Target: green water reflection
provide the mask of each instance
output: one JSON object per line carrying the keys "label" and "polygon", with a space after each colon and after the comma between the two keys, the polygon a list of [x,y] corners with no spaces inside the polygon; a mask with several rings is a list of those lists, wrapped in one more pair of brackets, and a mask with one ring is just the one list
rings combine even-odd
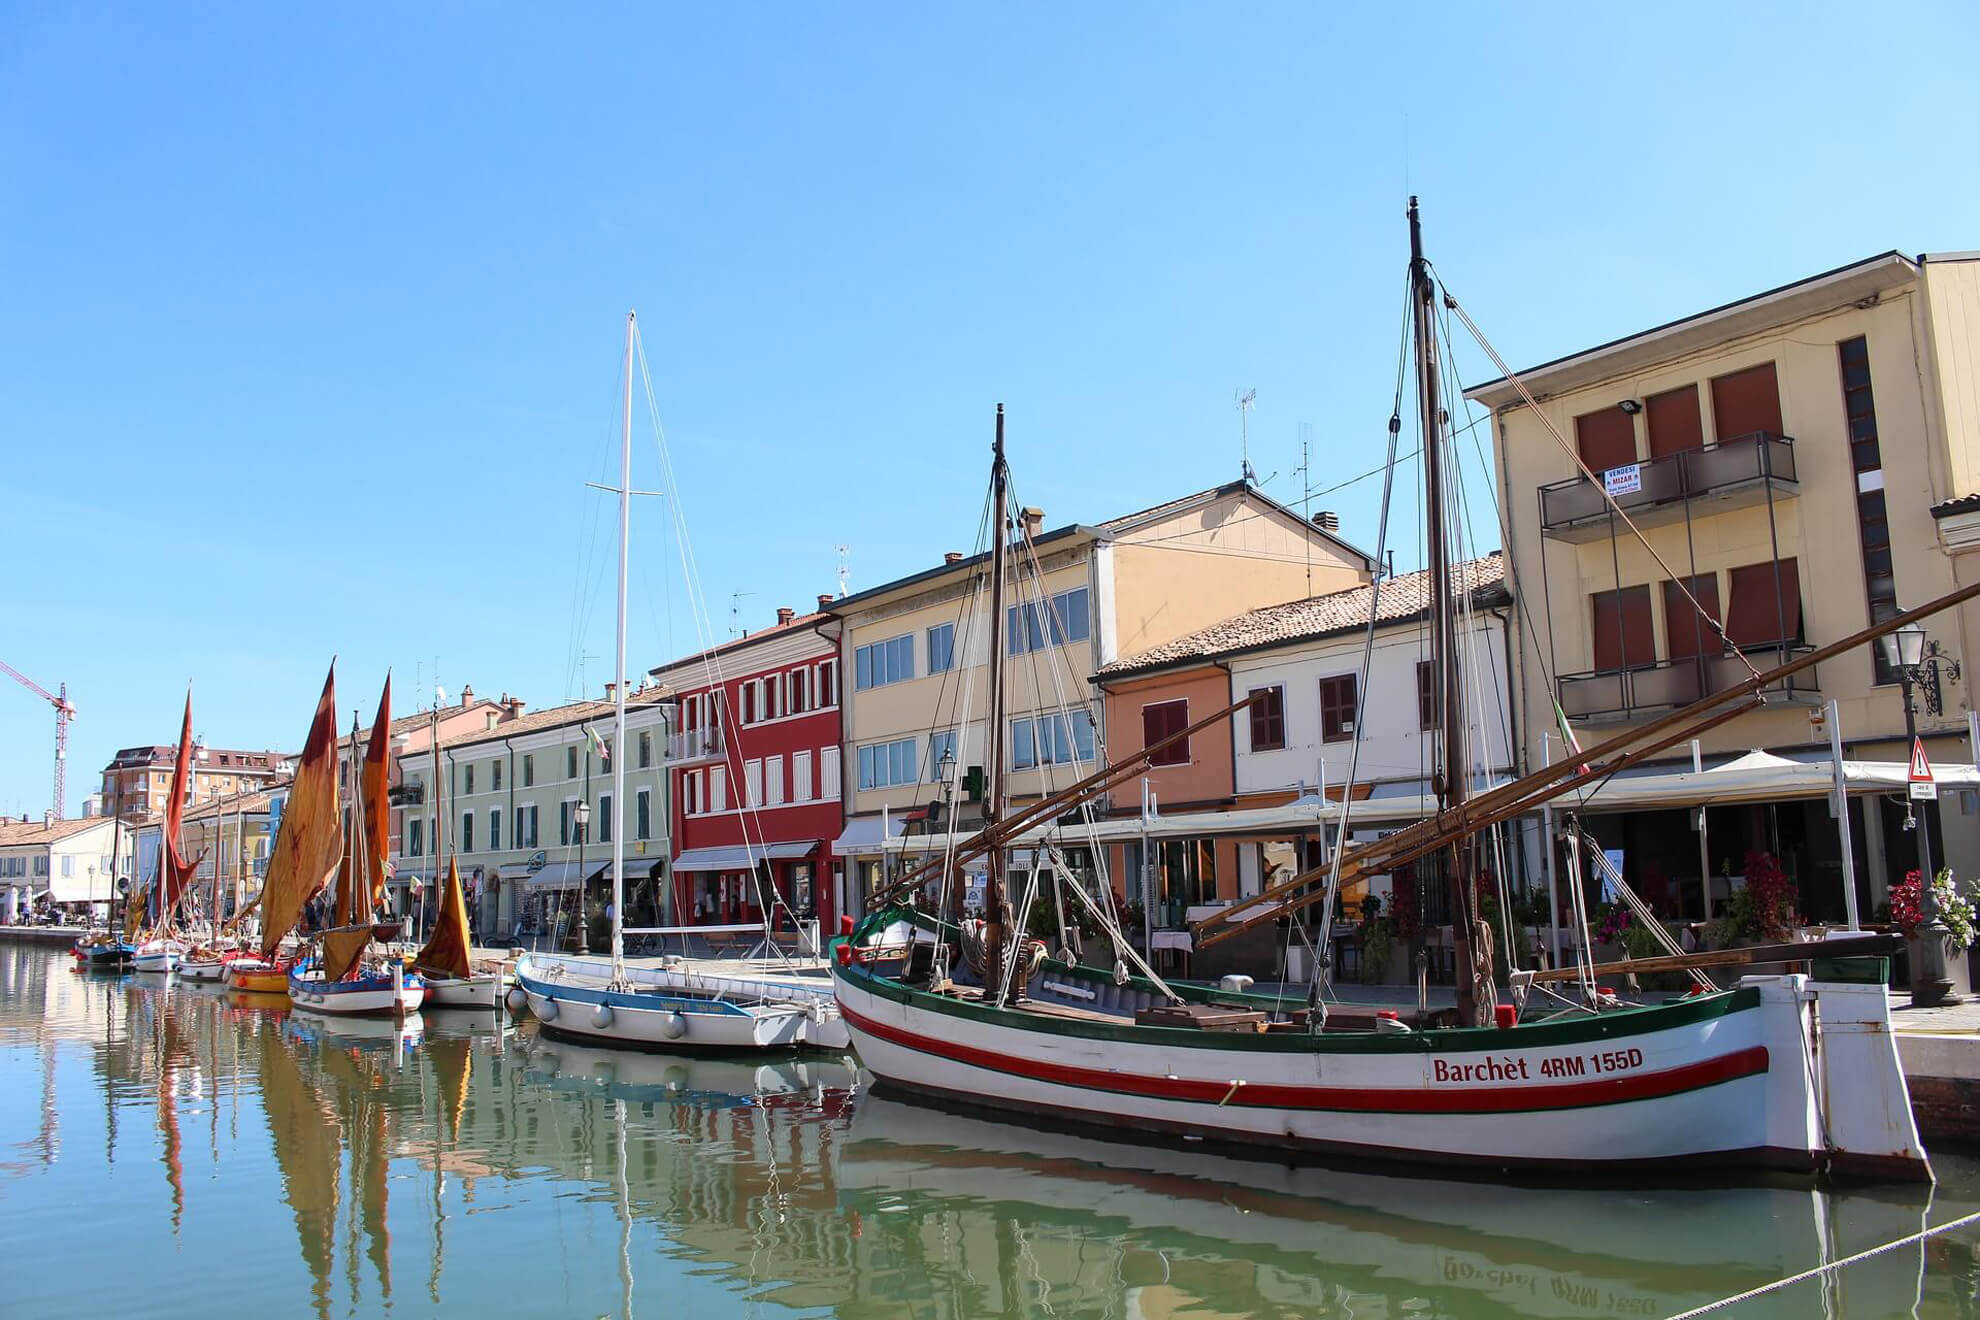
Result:
{"label": "green water reflection", "polygon": [[[938,1112],[871,1093],[849,1062],[810,1058],[747,1062],[614,1053],[541,1040],[474,1016],[431,1014],[406,1026],[329,1023],[158,980],[79,976],[63,955],[0,944],[0,1314],[174,1315],[249,1302],[275,1315],[834,1315],[852,1317],[1078,1316],[1136,1318],[1251,1316],[1463,1317],[1668,1315],[1959,1216],[1980,1205],[1980,1165],[1942,1156],[1940,1187],[1824,1193],[1803,1184],[1727,1189],[1567,1190],[1280,1167],[1066,1136]],[[1973,1316],[1975,1232],[1956,1233],[1720,1313],[1731,1316]]]}

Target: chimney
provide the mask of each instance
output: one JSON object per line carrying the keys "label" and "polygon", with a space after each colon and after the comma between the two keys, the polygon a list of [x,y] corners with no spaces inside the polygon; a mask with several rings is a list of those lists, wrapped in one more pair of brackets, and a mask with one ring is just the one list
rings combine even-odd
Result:
{"label": "chimney", "polygon": [[605,700],[610,701],[615,699],[617,683],[609,681],[604,684]]}
{"label": "chimney", "polygon": [[52,809],[44,809],[43,824],[44,828],[52,826],[54,819],[54,814]]}
{"label": "chimney", "polygon": [[468,684],[464,684],[461,690],[460,704],[464,708],[471,706],[474,701],[474,695],[472,687]]}
{"label": "chimney", "polygon": [[818,606],[821,611],[828,610],[832,605],[835,599],[830,593],[819,593],[817,597]]}
{"label": "chimney", "polygon": [[790,624],[795,616],[794,608],[784,607],[779,607],[776,612],[778,626],[785,626]]}
{"label": "chimney", "polygon": [[1340,525],[1338,513],[1331,510],[1323,510],[1313,515],[1312,522],[1315,527],[1327,533],[1337,533]]}
{"label": "chimney", "polygon": [[502,704],[508,709],[510,718],[516,718],[521,716],[525,703],[520,697],[505,696]]}
{"label": "chimney", "polygon": [[962,561],[965,556],[961,552],[951,551],[944,554],[944,564],[947,566],[952,566]]}
{"label": "chimney", "polygon": [[1042,528],[1044,517],[1044,511],[1037,507],[1026,507],[1020,510],[1020,515],[1027,537],[1036,537]]}

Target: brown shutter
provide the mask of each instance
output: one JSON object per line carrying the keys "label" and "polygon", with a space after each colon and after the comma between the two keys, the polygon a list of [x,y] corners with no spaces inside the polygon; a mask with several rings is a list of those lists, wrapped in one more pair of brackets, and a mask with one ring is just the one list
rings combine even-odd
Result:
{"label": "brown shutter", "polygon": [[1717,629],[1712,620],[1720,614],[1716,574],[1704,574],[1691,578],[1686,584],[1704,612],[1702,616],[1676,580],[1662,583],[1666,622],[1667,654],[1673,660],[1701,655],[1716,655],[1722,650]]}
{"label": "brown shutter", "polygon": [[1652,627],[1650,592],[1646,584],[1615,591],[1596,593],[1590,598],[1593,609],[1595,670],[1604,672],[1655,664],[1655,641]]}
{"label": "brown shutter", "polygon": [[1711,385],[1716,440],[1721,442],[1758,432],[1778,435],[1784,433],[1774,362],[1770,362],[1712,380]]}
{"label": "brown shutter", "polygon": [[[1144,748],[1150,747],[1188,727],[1186,699],[1152,704],[1142,708]],[[1187,763],[1189,759],[1188,740],[1186,739],[1150,757],[1149,765],[1170,765]]]}
{"label": "brown shutter", "polygon": [[[1737,567],[1730,571],[1730,600],[1726,619],[1728,638],[1741,649],[1797,640],[1801,626],[1797,559],[1780,559],[1777,573],[1774,561]],[[1779,586],[1778,604],[1775,592],[1777,579]]]}
{"label": "brown shutter", "polygon": [[1637,456],[1633,417],[1612,406],[1579,416],[1575,420],[1577,445],[1582,461],[1593,472],[1599,475],[1606,470],[1636,462]]}
{"label": "brown shutter", "polygon": [[1650,455],[1654,458],[1701,448],[1704,444],[1697,386],[1693,384],[1647,397],[1645,403]]}

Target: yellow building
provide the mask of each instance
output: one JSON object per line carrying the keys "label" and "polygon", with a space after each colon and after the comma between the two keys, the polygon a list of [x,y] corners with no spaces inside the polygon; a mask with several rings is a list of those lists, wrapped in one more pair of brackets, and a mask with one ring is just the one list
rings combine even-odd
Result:
{"label": "yellow building", "polygon": [[[1563,754],[1555,703],[1588,742],[1681,706],[1748,674],[1722,641],[1717,627],[1761,671],[1954,588],[1954,563],[1935,534],[1934,508],[1980,488],[1980,420],[1970,335],[1980,331],[1980,256],[1908,257],[1891,252],[1543,364],[1519,375],[1537,409],[1503,378],[1471,388],[1466,396],[1493,409],[1500,488],[1523,623],[1514,674],[1528,764]],[[1797,880],[1810,917],[1841,916],[1840,847],[1821,801],[1710,811],[1706,823],[1713,888],[1706,889],[1694,812],[1637,813],[1597,824],[1605,846],[1624,849],[1630,874],[1668,914],[1706,915],[1734,888],[1747,850],[1774,852]],[[1828,757],[1822,705],[1834,699],[1849,757],[1902,760],[1904,720],[1896,677],[1867,649],[1819,665],[1770,692],[1768,706],[1705,735],[1706,758],[1763,748],[1791,758]],[[1867,902],[1914,862],[1902,803],[1853,810]],[[1942,713],[1919,715],[1934,757],[1966,760],[1967,683],[1946,683]],[[1980,850],[1972,804],[1951,800],[1928,814],[1954,865],[1971,875]],[[1929,630],[1951,660],[1968,654],[1974,614],[1935,619]],[[1642,533],[1641,541],[1606,505],[1604,486]]]}
{"label": "yellow building", "polygon": [[[1042,512],[1027,509],[1005,616],[1006,712],[1003,737],[1011,800],[1035,799],[1095,771],[1107,761],[1103,711],[1092,695],[1091,678],[1100,667],[1256,606],[1314,595],[1366,582],[1373,567],[1368,555],[1243,482],[1234,482],[1105,522],[1044,529]],[[845,688],[842,771],[848,823],[834,852],[856,870],[856,888],[836,910],[853,913],[878,880],[881,833],[939,801],[945,756],[966,783],[964,798],[981,801],[972,770],[984,766],[988,714],[989,556],[953,553],[934,568],[828,604],[840,623],[841,670]]]}

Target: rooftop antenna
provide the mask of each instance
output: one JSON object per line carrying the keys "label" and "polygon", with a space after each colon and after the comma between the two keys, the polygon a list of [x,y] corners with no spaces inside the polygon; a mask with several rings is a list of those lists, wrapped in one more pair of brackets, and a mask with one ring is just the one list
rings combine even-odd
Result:
{"label": "rooftop antenna", "polygon": [[1306,596],[1310,599],[1313,595],[1312,547],[1310,502],[1312,493],[1310,463],[1310,449],[1312,434],[1312,423],[1301,420],[1299,427],[1301,454],[1300,477],[1301,503],[1300,507],[1302,519],[1308,523],[1309,529],[1304,532],[1302,538],[1305,549]]}
{"label": "rooftop antenna", "polygon": [[836,546],[837,564],[838,597],[842,599],[848,595],[849,569],[849,545],[841,543]]}
{"label": "rooftop antenna", "polygon": [[754,592],[735,591],[731,593],[731,633],[738,638],[745,636],[748,632],[741,622],[740,609],[740,603],[742,599],[754,596]]}
{"label": "rooftop antenna", "polygon": [[1257,485],[1256,473],[1248,459],[1248,416],[1254,405],[1257,392],[1255,388],[1235,392],[1236,406],[1240,414],[1241,440],[1241,478],[1247,485]]}

